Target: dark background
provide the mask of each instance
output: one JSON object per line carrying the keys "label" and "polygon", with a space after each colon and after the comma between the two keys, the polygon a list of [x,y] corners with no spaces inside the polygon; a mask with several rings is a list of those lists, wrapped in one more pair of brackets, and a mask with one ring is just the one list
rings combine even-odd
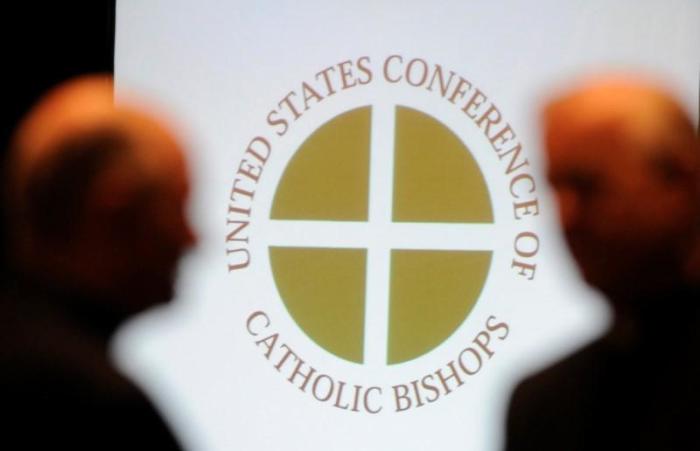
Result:
{"label": "dark background", "polygon": [[[0,7],[2,24],[0,28],[2,48],[2,82],[4,87],[0,104],[1,115],[0,144],[0,173],[4,177],[5,159],[12,132],[20,119],[37,99],[48,89],[64,80],[80,74],[100,72],[113,73],[114,64],[115,0],[95,0],[80,2],[57,1],[51,2],[40,2],[27,0]],[[3,281],[7,273],[5,231],[0,222],[0,268]],[[4,214],[4,204],[0,204],[0,213]]]}

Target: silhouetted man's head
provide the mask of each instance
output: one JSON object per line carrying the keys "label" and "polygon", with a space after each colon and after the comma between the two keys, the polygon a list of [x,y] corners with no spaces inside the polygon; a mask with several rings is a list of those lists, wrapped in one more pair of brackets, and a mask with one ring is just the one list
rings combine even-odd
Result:
{"label": "silhouetted man's head", "polygon": [[168,130],[157,120],[134,107],[114,104],[111,78],[92,76],[71,81],[51,91],[30,111],[16,133],[10,159],[7,199],[13,243],[20,267],[43,283],[105,301],[105,307],[125,316],[171,297],[176,266],[181,253],[194,242],[194,237],[185,217],[184,206],[188,191],[188,179],[182,150]]}
{"label": "silhouetted man's head", "polygon": [[688,254],[695,245],[699,217],[698,176],[699,148],[692,124],[680,106],[666,93],[651,85],[631,79],[618,78],[597,80],[571,92],[549,104],[545,111],[544,120],[546,148],[549,165],[548,176],[557,196],[562,226],[571,251],[585,279],[610,297],[614,303],[630,297],[657,293],[679,283]]}

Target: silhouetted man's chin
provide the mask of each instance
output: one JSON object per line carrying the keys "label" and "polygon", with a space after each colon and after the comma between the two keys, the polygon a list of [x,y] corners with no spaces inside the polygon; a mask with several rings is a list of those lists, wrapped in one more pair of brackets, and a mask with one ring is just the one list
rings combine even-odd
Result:
{"label": "silhouetted man's chin", "polygon": [[168,283],[156,284],[152,282],[145,291],[143,286],[139,287],[138,295],[134,294],[125,304],[127,316],[138,314],[155,307],[164,305],[168,303],[173,299],[175,290],[171,280]]}

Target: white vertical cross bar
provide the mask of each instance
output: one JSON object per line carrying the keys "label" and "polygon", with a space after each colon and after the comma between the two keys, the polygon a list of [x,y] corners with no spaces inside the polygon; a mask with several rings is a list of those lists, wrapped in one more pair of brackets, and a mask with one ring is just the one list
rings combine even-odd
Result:
{"label": "white vertical cross bar", "polygon": [[387,103],[379,103],[372,106],[369,191],[369,227],[379,232],[368,238],[367,255],[367,266],[365,310],[364,357],[365,364],[369,367],[382,367],[386,365],[388,334],[390,281],[390,248],[385,239],[384,231],[390,229],[392,214],[395,120],[395,105]]}

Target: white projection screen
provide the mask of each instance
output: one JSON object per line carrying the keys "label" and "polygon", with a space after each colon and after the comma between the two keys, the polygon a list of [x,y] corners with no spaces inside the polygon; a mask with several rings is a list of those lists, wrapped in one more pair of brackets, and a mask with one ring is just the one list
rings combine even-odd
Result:
{"label": "white projection screen", "polygon": [[148,392],[186,448],[196,450],[500,450],[505,411],[513,385],[525,375],[569,353],[602,332],[610,321],[606,305],[580,281],[557,231],[556,211],[545,180],[538,124],[541,104],[564,86],[586,75],[610,71],[644,74],[663,83],[680,98],[697,122],[700,43],[700,3],[695,0],[357,1],[118,0],[117,4],[115,69],[117,101],[134,95],[153,103],[171,121],[189,151],[192,186],[189,211],[200,242],[182,262],[175,300],[135,320],[122,330],[114,350],[118,365]]}

